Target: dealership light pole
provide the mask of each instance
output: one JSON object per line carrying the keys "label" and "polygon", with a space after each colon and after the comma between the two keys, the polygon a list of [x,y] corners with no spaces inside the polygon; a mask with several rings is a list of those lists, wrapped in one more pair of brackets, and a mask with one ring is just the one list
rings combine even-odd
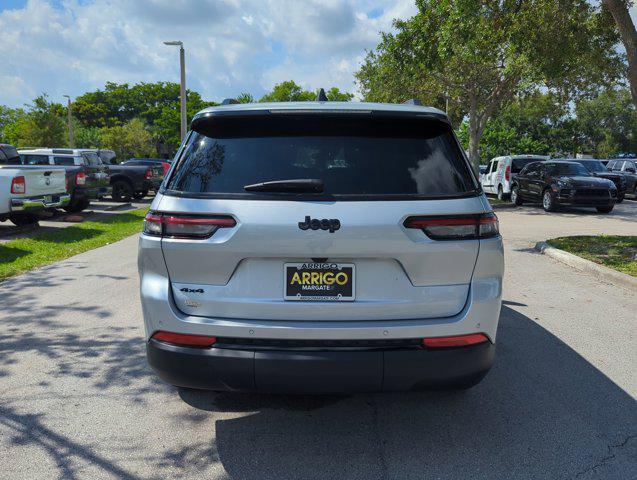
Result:
{"label": "dealership light pole", "polygon": [[74,138],[72,120],[72,112],[70,96],[68,95],[63,95],[63,97],[67,98],[67,116],[68,128],[69,142],[69,146],[70,148],[74,148]]}
{"label": "dealership light pole", "polygon": [[185,54],[182,41],[167,41],[163,44],[173,46],[180,46],[180,98],[181,120],[181,128],[180,132],[182,142],[185,136],[187,128],[186,121],[186,97],[185,74]]}

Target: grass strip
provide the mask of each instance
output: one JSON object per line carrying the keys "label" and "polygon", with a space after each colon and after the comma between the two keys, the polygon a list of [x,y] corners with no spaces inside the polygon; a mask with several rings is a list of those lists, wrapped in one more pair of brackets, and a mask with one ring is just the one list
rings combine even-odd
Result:
{"label": "grass strip", "polygon": [[548,240],[547,243],[551,246],[579,256],[586,259],[632,276],[637,277],[637,236],[624,236],[603,235],[599,236],[581,236],[561,237]]}
{"label": "grass strip", "polygon": [[89,221],[76,225],[38,233],[29,238],[16,239],[0,245],[0,281],[35,268],[53,263],[70,257],[120,240],[141,231],[142,227],[142,221],[148,209],[139,209],[120,214],[114,214],[96,221]]}

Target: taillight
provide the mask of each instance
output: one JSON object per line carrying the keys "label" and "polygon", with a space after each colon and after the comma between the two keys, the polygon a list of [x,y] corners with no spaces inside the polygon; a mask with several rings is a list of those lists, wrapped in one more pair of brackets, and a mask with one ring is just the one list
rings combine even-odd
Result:
{"label": "taillight", "polygon": [[77,172],[75,176],[75,181],[76,185],[85,185],[86,183],[86,174],[83,172]]}
{"label": "taillight", "polygon": [[208,238],[214,234],[219,228],[231,228],[236,225],[236,221],[231,216],[183,216],[171,214],[158,214],[149,212],[146,216],[144,222],[144,233],[148,235],[161,236],[177,238],[192,238],[201,239]]}
{"label": "taillight", "polygon": [[505,170],[505,179],[506,181],[510,181],[511,166],[507,166]]}
{"label": "taillight", "polygon": [[68,191],[68,178],[65,174],[65,191],[69,192]]}
{"label": "taillight", "polygon": [[152,176],[152,174],[151,169],[147,169],[145,173],[145,177],[146,179],[150,179]]}
{"label": "taillight", "polygon": [[153,334],[152,338],[155,340],[175,345],[202,348],[210,348],[216,341],[216,337],[210,336],[188,334],[184,334],[162,331],[158,331]]}
{"label": "taillight", "polygon": [[452,348],[475,345],[487,342],[489,341],[488,337],[482,333],[476,333],[474,334],[469,334],[465,335],[444,337],[426,338],[422,340],[422,344],[427,348],[433,349]]}
{"label": "taillight", "polygon": [[11,188],[11,193],[14,194],[25,194],[26,192],[25,176],[17,176],[12,179]]}
{"label": "taillight", "polygon": [[489,213],[478,215],[468,215],[437,217],[410,217],[405,220],[404,224],[405,228],[420,229],[430,238],[434,240],[455,240],[485,238],[493,237],[499,235],[499,223],[497,217],[494,213]]}
{"label": "taillight", "polygon": [[162,163],[163,170],[163,174],[165,175],[167,174],[169,169],[170,169],[170,164],[166,162]]}

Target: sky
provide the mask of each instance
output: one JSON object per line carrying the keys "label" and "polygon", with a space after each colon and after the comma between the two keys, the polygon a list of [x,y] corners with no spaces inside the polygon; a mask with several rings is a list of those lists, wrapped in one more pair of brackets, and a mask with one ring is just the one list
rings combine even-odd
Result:
{"label": "sky", "polygon": [[258,98],[279,82],[292,79],[308,90],[336,86],[345,91],[355,92],[354,74],[364,57],[366,49],[372,50],[379,41],[379,32],[390,30],[393,18],[409,18],[417,11],[412,0],[69,0],[0,0],[0,31],[4,32],[0,44],[0,105],[21,106],[43,92],[48,93],[52,101],[63,102],[65,93],[74,97],[103,87],[106,81],[132,84],[140,82],[179,81],[179,47],[164,46],[163,41],[182,40],[186,51],[187,87],[201,93],[204,99],[218,101],[247,91]]}
{"label": "sky", "polygon": [[[0,30],[3,34],[0,50],[0,105],[21,106],[43,92],[48,93],[52,101],[63,102],[65,93],[74,97],[103,87],[106,81],[132,84],[140,82],[179,81],[178,48],[162,45],[165,40],[183,40],[186,51],[187,87],[201,93],[204,99],[218,101],[247,91],[258,98],[279,82],[292,79],[308,90],[336,86],[345,91],[357,92],[353,76],[364,58],[366,50],[374,49],[380,39],[379,32],[390,30],[393,18],[408,18],[417,12],[412,0],[0,0]],[[631,9],[633,20],[637,22],[637,6]]]}

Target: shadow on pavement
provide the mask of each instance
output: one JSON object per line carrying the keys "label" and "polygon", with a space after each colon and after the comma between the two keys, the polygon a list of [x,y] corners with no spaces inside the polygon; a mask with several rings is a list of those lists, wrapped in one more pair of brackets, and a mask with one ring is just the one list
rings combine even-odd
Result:
{"label": "shadow on pavement", "polygon": [[528,317],[504,305],[502,311],[496,365],[482,384],[464,393],[443,392],[373,395],[358,395],[350,397],[285,397],[203,392],[179,389],[180,397],[194,408],[192,422],[201,421],[210,412],[237,412],[245,415],[216,420],[216,438],[190,448],[166,452],[168,457],[185,468],[189,460],[196,458],[200,466],[220,462],[231,477],[236,479],[417,478],[455,479],[460,478],[628,478],[637,467],[637,410],[635,400],[571,348]]}

